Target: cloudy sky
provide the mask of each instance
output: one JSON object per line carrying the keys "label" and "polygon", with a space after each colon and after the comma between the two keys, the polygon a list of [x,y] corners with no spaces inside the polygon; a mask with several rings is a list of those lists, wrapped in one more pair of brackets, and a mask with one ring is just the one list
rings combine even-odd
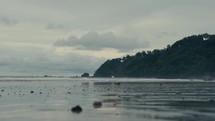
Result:
{"label": "cloudy sky", "polygon": [[126,0],[0,0],[0,75],[79,75],[84,72],[88,72],[92,75],[97,68],[107,59],[124,56],[128,54],[133,54],[138,51],[160,49],[172,44],[176,41],[190,35],[206,33],[215,34],[215,20],[215,1],[213,0]]}

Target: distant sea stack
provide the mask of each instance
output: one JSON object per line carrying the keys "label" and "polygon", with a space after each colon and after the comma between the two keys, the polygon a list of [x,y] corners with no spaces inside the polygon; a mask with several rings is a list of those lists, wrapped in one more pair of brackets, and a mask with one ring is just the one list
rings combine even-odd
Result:
{"label": "distant sea stack", "polygon": [[85,73],[80,76],[82,77],[89,77],[90,76],[89,73]]}
{"label": "distant sea stack", "polygon": [[207,34],[195,35],[191,36],[183,38],[183,39],[176,42],[172,45],[169,45],[165,48],[160,50],[156,49],[152,51],[147,51],[139,52],[132,56],[127,55],[126,57],[121,58],[117,58],[110,60],[108,60],[99,67],[94,74],[94,77],[112,77],[110,76],[119,77],[132,77],[155,78],[201,78],[207,76],[214,78],[215,76],[215,35],[211,35]]}

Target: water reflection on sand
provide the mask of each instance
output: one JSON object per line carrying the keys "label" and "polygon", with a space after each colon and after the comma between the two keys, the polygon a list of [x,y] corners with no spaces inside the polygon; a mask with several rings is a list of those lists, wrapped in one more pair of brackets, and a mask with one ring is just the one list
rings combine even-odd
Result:
{"label": "water reflection on sand", "polygon": [[[116,121],[128,121],[132,120],[139,121],[210,121],[215,120],[214,112],[215,114],[215,82],[204,82],[200,80],[195,81],[183,80],[168,80],[146,79],[116,79],[70,78],[17,78],[0,79],[0,120],[9,121],[60,121],[78,121],[107,121],[111,120]],[[71,108],[79,104],[84,110],[79,114],[75,114],[71,112]],[[102,102],[102,106],[98,108],[94,108],[93,104],[95,101]]]}

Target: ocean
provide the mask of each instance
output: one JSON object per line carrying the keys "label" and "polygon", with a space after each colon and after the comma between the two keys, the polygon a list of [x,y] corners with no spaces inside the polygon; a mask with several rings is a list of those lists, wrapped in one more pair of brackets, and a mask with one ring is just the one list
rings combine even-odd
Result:
{"label": "ocean", "polygon": [[[0,121],[133,121],[209,121],[215,121],[215,81],[210,81],[183,79],[153,79],[131,78],[84,78],[54,77],[0,77]],[[78,105],[83,109],[79,113],[74,112],[70,109]],[[101,102],[99,106],[95,107],[94,102]]]}

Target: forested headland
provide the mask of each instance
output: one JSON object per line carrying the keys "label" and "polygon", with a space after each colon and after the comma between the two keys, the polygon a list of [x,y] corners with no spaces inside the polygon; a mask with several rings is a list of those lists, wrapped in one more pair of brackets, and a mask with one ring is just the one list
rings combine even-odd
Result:
{"label": "forested headland", "polygon": [[111,60],[108,60],[99,67],[94,74],[94,77],[112,77],[110,76],[119,77],[132,77],[155,78],[196,78],[211,77],[215,77],[215,35],[211,35],[207,34],[195,35],[186,37],[176,42],[172,45],[168,45],[165,49],[156,49],[152,51],[145,51],[139,52],[132,56],[128,55],[124,57],[120,58],[116,58]]}

